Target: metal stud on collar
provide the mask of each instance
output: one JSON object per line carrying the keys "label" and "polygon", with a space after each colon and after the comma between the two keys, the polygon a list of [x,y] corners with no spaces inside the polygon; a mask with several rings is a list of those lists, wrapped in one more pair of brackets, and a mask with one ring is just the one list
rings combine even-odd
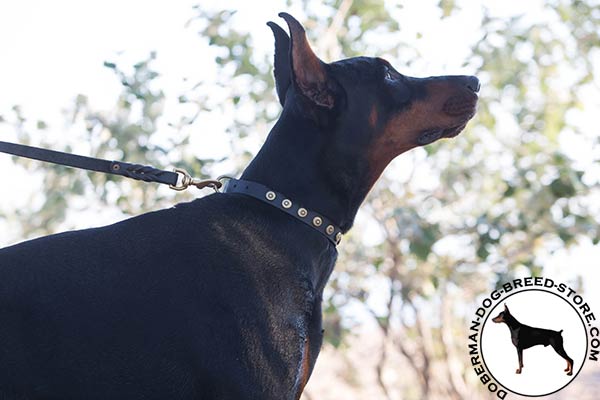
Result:
{"label": "metal stud on collar", "polygon": [[265,195],[266,199],[272,201],[276,198],[276,193],[272,191],[268,191]]}
{"label": "metal stud on collar", "polygon": [[327,239],[332,245],[337,245],[340,241],[342,237],[341,229],[334,224],[330,219],[325,216],[300,206],[282,193],[273,190],[259,183],[255,182],[227,177],[228,180],[223,191],[225,193],[238,193],[253,197],[270,205],[293,217],[312,228]]}

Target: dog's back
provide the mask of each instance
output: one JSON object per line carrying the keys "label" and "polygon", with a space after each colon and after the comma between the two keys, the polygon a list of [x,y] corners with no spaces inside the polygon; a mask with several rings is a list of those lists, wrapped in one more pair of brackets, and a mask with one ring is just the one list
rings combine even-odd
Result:
{"label": "dog's back", "polygon": [[547,329],[533,327],[526,325],[522,325],[519,331],[518,336],[518,346],[523,349],[526,349],[536,345],[543,345],[544,347],[550,345],[554,341],[562,341],[562,337],[561,332]]}
{"label": "dog's back", "polygon": [[[213,195],[177,207],[147,214],[105,227],[52,235],[0,250],[0,393],[28,397],[94,398],[99,387],[98,398],[236,398],[285,397],[283,391],[296,385],[297,376],[288,374],[290,365],[297,366],[308,333],[316,288],[307,285],[314,266],[322,262],[273,240],[295,234],[284,228],[290,217],[254,200],[238,196]],[[302,240],[323,240],[309,231]]]}

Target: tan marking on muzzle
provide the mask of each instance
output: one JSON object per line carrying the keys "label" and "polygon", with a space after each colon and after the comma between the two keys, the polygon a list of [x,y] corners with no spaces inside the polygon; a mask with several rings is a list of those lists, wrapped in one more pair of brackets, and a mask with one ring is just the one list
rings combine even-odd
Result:
{"label": "tan marking on muzzle", "polygon": [[[472,115],[476,97],[469,96],[465,89],[458,85],[445,81],[429,82],[426,89],[428,94],[426,98],[412,103],[409,108],[390,118],[372,144],[369,149],[367,158],[370,166],[369,177],[371,185],[375,182],[389,163],[397,156],[419,145],[417,139],[422,132],[433,129],[448,129],[466,122]],[[371,114],[368,121],[371,122]]]}

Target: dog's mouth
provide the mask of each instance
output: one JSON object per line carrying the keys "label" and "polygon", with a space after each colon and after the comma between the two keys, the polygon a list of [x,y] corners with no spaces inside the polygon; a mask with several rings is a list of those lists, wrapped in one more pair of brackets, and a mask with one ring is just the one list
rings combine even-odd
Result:
{"label": "dog's mouth", "polygon": [[418,137],[416,142],[420,145],[426,145],[431,143],[441,138],[451,138],[456,136],[464,129],[466,125],[466,120],[465,122],[455,126],[448,128],[438,128],[430,129],[423,131]]}
{"label": "dog's mouth", "polygon": [[452,138],[456,136],[465,128],[468,121],[475,115],[477,102],[477,96],[475,95],[467,101],[462,97],[460,102],[455,98],[449,99],[444,106],[444,110],[446,114],[460,118],[457,124],[447,128],[436,128],[428,129],[420,133],[417,139],[417,143],[420,145],[427,145],[441,138]]}
{"label": "dog's mouth", "polygon": [[418,145],[427,145],[441,138],[451,138],[456,136],[465,128],[467,123],[475,114],[478,100],[478,96],[473,92],[466,92],[450,97],[443,105],[442,111],[447,115],[459,119],[455,125],[446,128],[438,127],[425,130],[420,133],[417,139]]}

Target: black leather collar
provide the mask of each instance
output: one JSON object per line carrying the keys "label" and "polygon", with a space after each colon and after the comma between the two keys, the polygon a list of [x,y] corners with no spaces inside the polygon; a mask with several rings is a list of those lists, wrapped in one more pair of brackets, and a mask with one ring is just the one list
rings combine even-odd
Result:
{"label": "black leather collar", "polygon": [[320,214],[302,207],[281,193],[274,191],[263,185],[255,182],[230,178],[225,185],[223,191],[225,193],[241,193],[253,197],[266,203],[290,215],[300,221],[311,227],[327,238],[334,246],[340,243],[342,236],[341,229],[337,226],[328,218]]}

